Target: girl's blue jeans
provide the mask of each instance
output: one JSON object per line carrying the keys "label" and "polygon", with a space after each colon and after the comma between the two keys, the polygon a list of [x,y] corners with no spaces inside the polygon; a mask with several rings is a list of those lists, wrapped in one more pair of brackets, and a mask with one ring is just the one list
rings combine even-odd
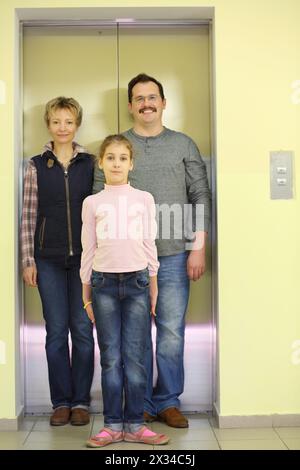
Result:
{"label": "girl's blue jeans", "polygon": [[102,388],[104,411],[104,424],[114,430],[121,430],[125,425],[125,430],[138,428],[143,422],[143,410],[147,379],[145,365],[146,346],[150,329],[149,280],[148,269],[140,271],[125,273],[106,273],[93,271],[91,276],[93,306],[100,352],[102,375]]}

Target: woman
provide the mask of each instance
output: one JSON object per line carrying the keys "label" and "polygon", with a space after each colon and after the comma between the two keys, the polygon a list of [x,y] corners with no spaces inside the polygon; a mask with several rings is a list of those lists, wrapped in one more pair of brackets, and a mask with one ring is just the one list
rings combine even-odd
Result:
{"label": "woman", "polygon": [[[46,349],[51,399],[54,411],[50,419],[50,424],[54,426],[66,425],[70,420],[72,425],[83,425],[89,423],[90,390],[93,376],[94,358],[94,344],[91,324],[84,311],[81,296],[81,282],[79,274],[81,251],[81,213],[83,200],[92,193],[93,172],[94,164],[92,156],[74,141],[75,134],[82,121],[82,109],[78,102],[72,98],[59,97],[47,102],[44,118],[52,140],[46,145],[42,153],[30,159],[25,176],[21,234],[23,278],[27,286],[38,287],[41,298],[47,334],[46,339]],[[69,330],[72,338],[72,352],[70,361],[68,341]]]}

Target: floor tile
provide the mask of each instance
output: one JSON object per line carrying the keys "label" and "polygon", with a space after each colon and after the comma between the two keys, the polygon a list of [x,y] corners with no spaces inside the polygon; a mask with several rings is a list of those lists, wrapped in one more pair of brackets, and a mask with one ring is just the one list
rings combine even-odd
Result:
{"label": "floor tile", "polygon": [[1,431],[0,434],[0,449],[3,450],[14,450],[22,448],[22,446],[24,442],[29,434],[29,431]]}
{"label": "floor tile", "polygon": [[283,440],[285,444],[288,448],[288,449],[293,450],[300,450],[300,438],[284,438]]}
{"label": "floor tile", "polygon": [[278,434],[281,438],[299,438],[300,440],[300,427],[276,427],[278,428],[274,428]]}
{"label": "floor tile", "polygon": [[83,431],[86,433],[90,432],[93,421],[93,418],[91,421],[88,425],[80,426],[72,426],[69,422],[67,425],[61,426],[51,426],[48,418],[39,418],[35,423],[32,429],[32,431],[37,432],[48,432],[53,434],[54,433],[79,433]]}
{"label": "floor tile", "polygon": [[211,427],[208,419],[200,419],[193,416],[194,417],[188,417],[189,423],[189,428],[187,429],[211,429]]}
{"label": "floor tile", "polygon": [[249,439],[257,440],[262,439],[266,440],[270,440],[278,438],[278,436],[274,429],[270,428],[245,428],[223,429],[219,429],[214,427],[213,429],[217,439],[222,441],[231,440],[229,441],[236,440],[251,440]]}
{"label": "floor tile", "polygon": [[33,428],[36,422],[36,418],[23,418],[25,419],[21,420],[18,431],[31,431]]}
{"label": "floor tile", "polygon": [[54,442],[26,442],[23,447],[22,449],[25,450],[87,450],[86,446],[84,441],[79,442],[67,441],[58,441]]}
{"label": "floor tile", "polygon": [[212,430],[208,425],[204,425],[203,428],[182,428],[184,429],[170,427],[163,423],[153,422],[152,427],[153,431],[166,434],[172,439],[176,441],[194,441],[200,440],[212,441],[216,439]]}
{"label": "floor tile", "polygon": [[218,428],[217,421],[215,417],[213,416],[209,418],[208,419],[208,420],[211,426],[217,428]]}
{"label": "floor tile", "polygon": [[31,445],[42,443],[46,444],[47,443],[51,445],[58,445],[61,443],[80,445],[86,441],[89,437],[89,432],[78,432],[71,434],[70,432],[62,433],[38,432],[32,431],[26,440],[26,444]]}
{"label": "floor tile", "polygon": [[219,441],[220,446],[222,450],[287,450],[287,448],[282,441],[278,438],[277,440],[275,439],[270,440],[266,439],[254,440],[256,439],[248,440],[235,440]]}

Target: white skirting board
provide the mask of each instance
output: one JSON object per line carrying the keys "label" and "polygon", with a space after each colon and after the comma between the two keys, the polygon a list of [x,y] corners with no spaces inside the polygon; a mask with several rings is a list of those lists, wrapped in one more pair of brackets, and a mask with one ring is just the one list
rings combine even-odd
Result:
{"label": "white skirting board", "polygon": [[300,427],[300,414],[278,414],[276,413],[268,415],[229,415],[225,416],[220,414],[218,408],[214,403],[213,412],[217,425],[220,429],[233,428],[251,428],[284,427]]}
{"label": "white skirting board", "polygon": [[[24,411],[23,406],[17,417],[10,419],[5,418],[1,419],[0,420],[0,432],[3,431],[18,431],[20,427],[20,425],[24,417]],[[1,435],[0,438],[1,440]]]}

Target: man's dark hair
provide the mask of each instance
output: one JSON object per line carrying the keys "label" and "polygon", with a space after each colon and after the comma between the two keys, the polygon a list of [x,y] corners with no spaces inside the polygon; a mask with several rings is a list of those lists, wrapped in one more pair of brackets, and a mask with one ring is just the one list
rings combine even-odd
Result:
{"label": "man's dark hair", "polygon": [[128,87],[128,100],[130,104],[132,101],[132,90],[135,85],[139,83],[143,83],[152,82],[154,83],[158,86],[160,95],[163,101],[165,99],[164,94],[163,87],[162,85],[159,81],[152,77],[144,73],[141,73],[135,77],[129,82]]}

